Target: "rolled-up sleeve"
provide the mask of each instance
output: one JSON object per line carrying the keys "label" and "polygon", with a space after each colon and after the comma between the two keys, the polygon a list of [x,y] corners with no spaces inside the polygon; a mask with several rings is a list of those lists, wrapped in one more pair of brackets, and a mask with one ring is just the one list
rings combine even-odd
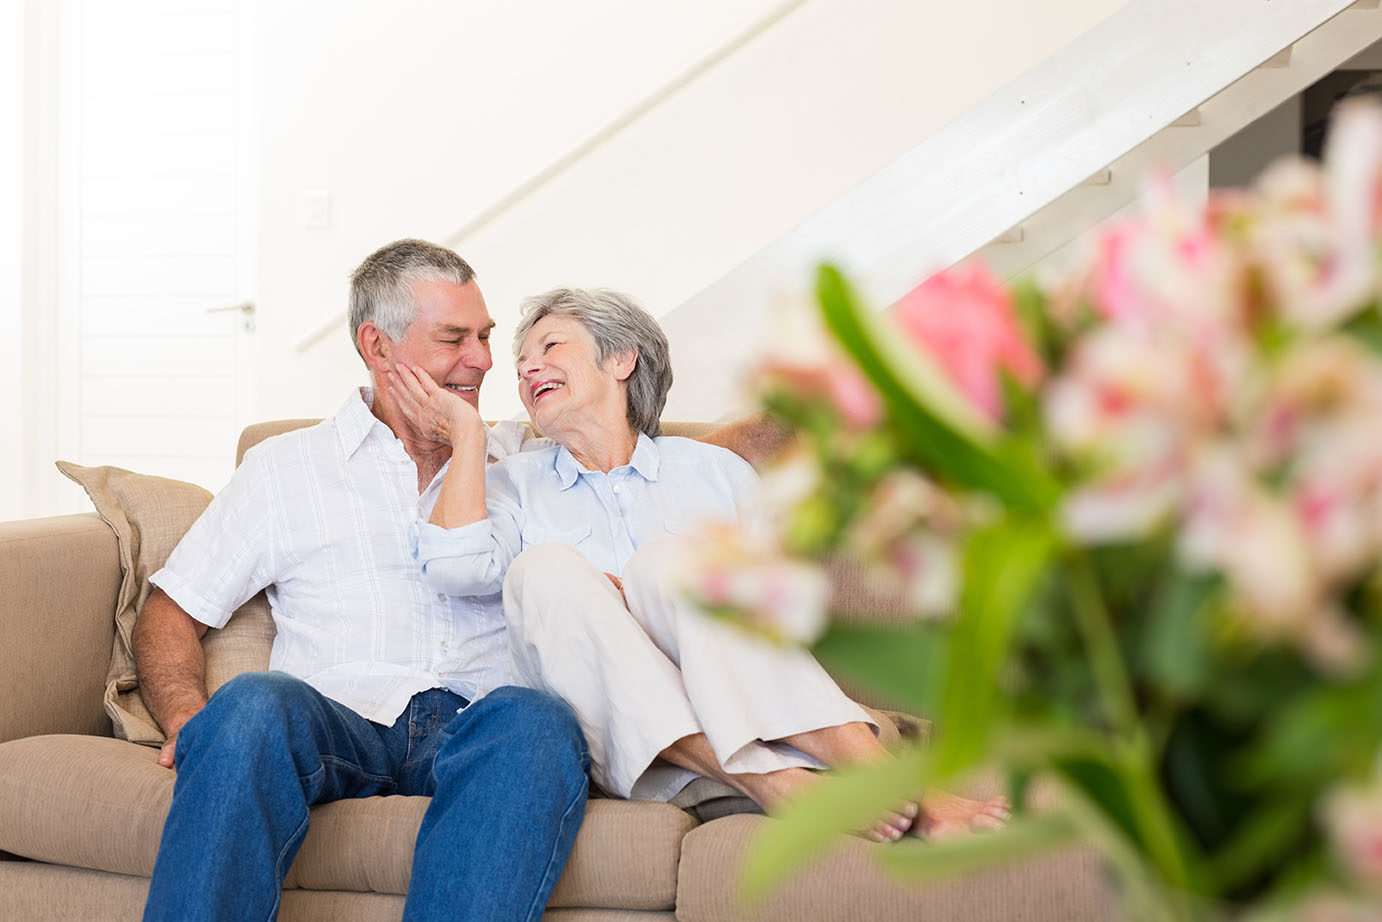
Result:
{"label": "rolled-up sleeve", "polygon": [[486,478],[487,519],[450,529],[427,522],[417,522],[413,529],[413,553],[421,568],[424,580],[431,589],[454,596],[488,595],[500,591],[507,568],[520,549],[519,505],[513,485],[503,470],[504,464],[491,465]]}
{"label": "rolled-up sleeve", "polygon": [[455,596],[485,595],[499,591],[509,560],[496,545],[490,521],[486,519],[450,530],[424,521],[416,525],[415,555],[427,584],[434,590]]}

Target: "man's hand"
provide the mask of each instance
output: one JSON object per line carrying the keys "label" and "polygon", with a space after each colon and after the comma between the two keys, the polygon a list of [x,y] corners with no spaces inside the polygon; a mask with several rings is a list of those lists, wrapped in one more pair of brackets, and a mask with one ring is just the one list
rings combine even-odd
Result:
{"label": "man's hand", "polygon": [[176,745],[177,738],[175,733],[173,736],[167,738],[160,750],[158,764],[167,768],[174,768]]}
{"label": "man's hand", "polygon": [[425,370],[419,367],[399,364],[387,374],[387,380],[399,408],[409,423],[423,437],[453,444],[462,436],[474,433],[484,425],[478,413],[472,405],[450,390],[437,384]]}
{"label": "man's hand", "polygon": [[763,411],[737,419],[699,437],[699,441],[725,448],[739,455],[756,468],[778,457],[795,438],[795,434],[783,424]]}

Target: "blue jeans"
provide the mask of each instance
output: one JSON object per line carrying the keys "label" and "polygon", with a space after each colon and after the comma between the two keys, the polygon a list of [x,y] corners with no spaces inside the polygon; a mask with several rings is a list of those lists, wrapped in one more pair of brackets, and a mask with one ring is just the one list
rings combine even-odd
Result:
{"label": "blue jeans", "polygon": [[498,689],[456,714],[466,700],[440,688],[417,694],[391,728],[372,722],[285,673],[268,672],[240,675],[221,688],[178,735],[174,799],[163,832],[144,916],[144,920],[272,920],[277,914],[284,877],[308,829],[309,805],[352,797],[394,794],[432,796],[416,841],[404,920],[538,920],[559,878],[585,812],[588,759],[585,741],[564,702],[516,686]]}

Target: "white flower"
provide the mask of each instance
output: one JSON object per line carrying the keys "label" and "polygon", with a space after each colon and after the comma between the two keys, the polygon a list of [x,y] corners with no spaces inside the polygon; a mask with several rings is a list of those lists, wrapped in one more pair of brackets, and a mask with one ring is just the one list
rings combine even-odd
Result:
{"label": "white flower", "polygon": [[1227,449],[1204,453],[1191,477],[1191,491],[1179,545],[1184,560],[1193,567],[1222,571],[1228,582],[1237,608],[1258,634],[1269,637],[1298,637],[1321,598],[1321,587],[1310,561],[1310,549],[1299,521],[1285,502],[1264,490],[1238,454]]}

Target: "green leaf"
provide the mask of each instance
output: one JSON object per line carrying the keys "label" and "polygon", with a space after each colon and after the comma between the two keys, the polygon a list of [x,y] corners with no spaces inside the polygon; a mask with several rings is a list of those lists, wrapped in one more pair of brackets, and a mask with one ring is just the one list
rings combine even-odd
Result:
{"label": "green leaf", "polygon": [[965,580],[945,678],[942,708],[937,716],[940,726],[938,765],[943,773],[952,774],[971,764],[981,755],[998,712],[1000,678],[1015,636],[1018,618],[1051,559],[1056,541],[1045,522],[1007,519],[971,535],[964,557]]}
{"label": "green leaf", "polygon": [[1262,874],[1274,866],[1278,859],[1298,846],[1311,820],[1311,811],[1308,799],[1291,799],[1281,798],[1265,804],[1238,829],[1230,840],[1215,850],[1210,870],[1220,892],[1228,892]]}
{"label": "green leaf", "polygon": [[1100,755],[1089,754],[1082,757],[1059,758],[1053,761],[1053,768],[1073,788],[1084,792],[1090,802],[1097,805],[1112,826],[1116,828],[1130,841],[1138,841],[1137,823],[1131,795],[1121,769],[1107,753]]}
{"label": "green leaf", "polygon": [[1367,309],[1362,311],[1349,320],[1344,328],[1345,332],[1352,336],[1372,350],[1375,354],[1382,354],[1382,315],[1376,305],[1370,305]]}
{"label": "green leaf", "polygon": [[1215,585],[1212,577],[1190,574],[1176,567],[1158,586],[1148,614],[1144,640],[1132,654],[1140,657],[1143,674],[1171,698],[1182,701],[1196,697],[1210,681],[1213,664],[1208,641],[1208,633],[1203,622],[1204,611]]}
{"label": "green leaf", "polygon": [[742,893],[750,900],[761,899],[808,861],[838,839],[841,834],[869,826],[879,817],[906,801],[915,799],[926,785],[930,757],[924,749],[914,747],[901,751],[897,757],[822,778],[821,782],[787,806],[775,820],[766,824],[747,855],[741,871]]}
{"label": "green leaf", "polygon": [[1082,836],[1092,842],[1117,872],[1122,892],[1123,917],[1132,920],[1163,920],[1188,918],[1184,895],[1168,887],[1164,879],[1158,877],[1146,853],[1137,847],[1120,826],[1113,822],[1105,806],[1079,785],[1057,782],[1059,811],[1069,818]]}
{"label": "green leaf", "polygon": [[1280,710],[1257,743],[1241,754],[1236,766],[1238,776],[1247,788],[1263,786],[1308,788],[1323,785],[1340,776],[1360,776],[1370,770],[1382,736],[1382,674],[1374,669],[1363,681],[1347,686],[1320,686],[1299,694]]}
{"label": "green leaf", "polygon": [[852,679],[900,709],[920,715],[934,715],[939,709],[939,689],[949,648],[948,627],[932,622],[919,622],[902,626],[875,624],[844,624],[835,622],[816,644],[812,651],[821,664],[834,674]]}
{"label": "green leaf", "polygon": [[1149,863],[1157,869],[1163,881],[1178,888],[1186,888],[1197,882],[1204,872],[1195,860],[1188,862],[1184,856],[1197,851],[1177,821],[1138,752],[1126,746],[1111,746],[1107,754],[1057,758],[1052,766],[1071,791],[1078,791],[1094,811]]}
{"label": "green leaf", "polygon": [[818,272],[817,292],[826,323],[846,351],[879,391],[895,424],[900,447],[910,459],[944,480],[993,494],[1011,508],[1029,513],[1052,509],[1059,496],[1059,484],[1036,465],[1023,447],[999,439],[990,423],[978,414],[949,382],[932,360],[859,303],[838,270],[825,264]]}
{"label": "green leaf", "polygon": [[1075,825],[1068,817],[1058,814],[1016,817],[1004,829],[955,837],[932,843],[917,840],[900,842],[880,854],[880,861],[888,870],[915,883],[953,877],[1043,854],[1080,838]]}

